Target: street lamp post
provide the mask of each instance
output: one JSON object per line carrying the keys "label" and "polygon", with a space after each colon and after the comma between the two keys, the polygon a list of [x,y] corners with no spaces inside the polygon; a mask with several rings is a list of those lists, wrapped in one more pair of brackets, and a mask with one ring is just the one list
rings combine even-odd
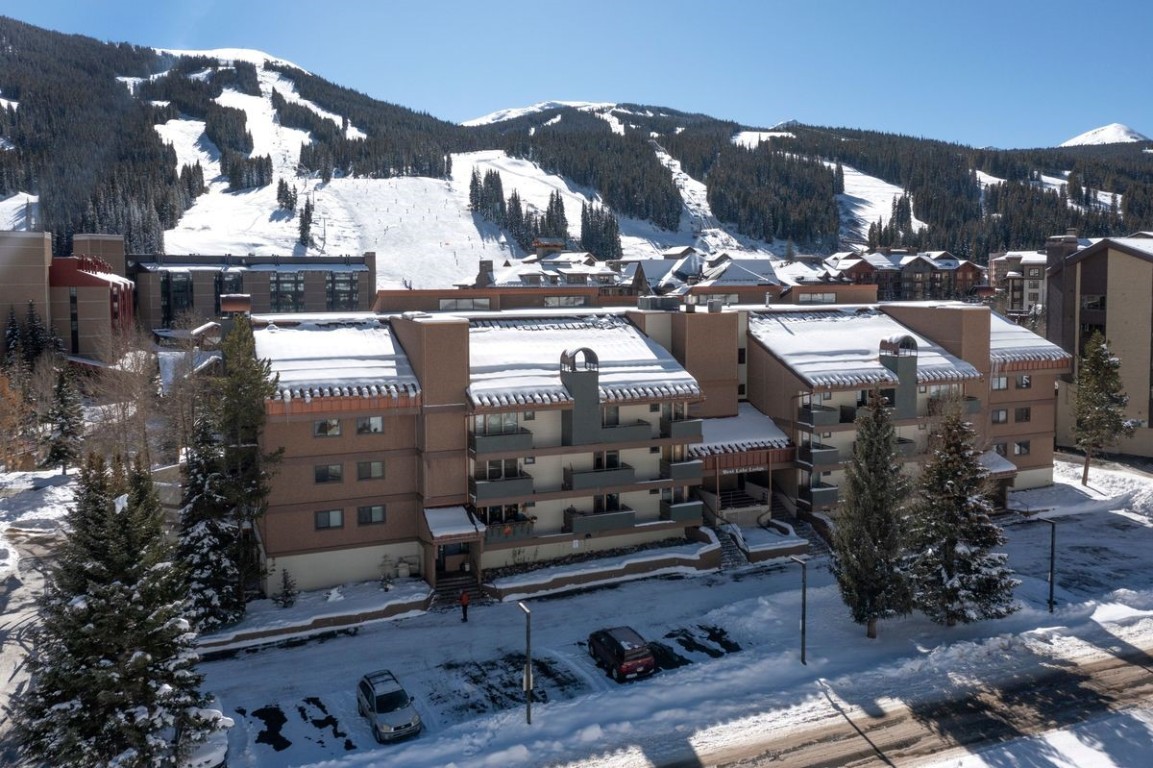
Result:
{"label": "street lamp post", "polygon": [[1049,584],[1048,595],[1048,612],[1053,614],[1055,603],[1054,595],[1055,581],[1055,540],[1056,522],[1048,518],[1037,518],[1050,525],[1050,546],[1049,569],[1048,580]]}
{"label": "street lamp post", "polygon": [[523,684],[525,693],[526,711],[526,723],[531,725],[532,721],[531,716],[531,709],[533,680],[531,654],[531,611],[522,600],[518,604],[519,608],[523,611],[526,617],[526,658],[523,676]]}
{"label": "street lamp post", "polygon": [[802,568],[802,592],[800,628],[801,632],[801,663],[807,666],[806,651],[807,617],[807,559],[799,556],[790,556],[790,559],[800,564]]}

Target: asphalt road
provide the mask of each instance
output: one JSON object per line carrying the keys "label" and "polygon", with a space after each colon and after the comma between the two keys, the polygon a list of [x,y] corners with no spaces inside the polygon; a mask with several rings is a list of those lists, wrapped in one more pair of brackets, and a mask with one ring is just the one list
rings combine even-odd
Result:
{"label": "asphalt road", "polygon": [[[978,686],[962,698],[928,704],[852,704],[825,690],[827,706],[822,716],[785,733],[766,734],[766,739],[724,752],[702,755],[666,764],[666,768],[758,768],[762,766],[793,766],[809,768],[852,768],[868,766],[911,766],[926,762],[936,762],[1015,739],[1085,722],[1102,715],[1153,702],[1153,658],[1146,649],[1127,647],[1110,657],[1080,665],[1038,667],[1035,675],[1021,676],[1000,687]],[[1144,730],[1132,738],[1147,740]]]}

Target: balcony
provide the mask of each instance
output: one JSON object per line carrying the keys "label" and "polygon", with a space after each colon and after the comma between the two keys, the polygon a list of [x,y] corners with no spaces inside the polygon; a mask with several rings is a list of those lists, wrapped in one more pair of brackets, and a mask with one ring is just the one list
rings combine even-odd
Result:
{"label": "balcony", "polygon": [[821,483],[810,487],[801,487],[799,490],[799,499],[806,504],[812,509],[831,506],[837,503],[839,495],[839,487],[835,485],[825,484]]}
{"label": "balcony", "polygon": [[593,533],[610,530],[633,527],[635,523],[635,510],[623,506],[616,510],[595,513],[581,510],[571,507],[564,511],[564,531],[576,534]]}
{"label": "balcony", "polygon": [[833,426],[840,423],[840,409],[823,406],[811,406],[803,406],[798,409],[798,422],[816,427],[821,426]]}
{"label": "balcony", "polygon": [[519,476],[488,480],[469,478],[469,493],[478,503],[499,498],[531,496],[535,490],[532,476],[522,472]]}
{"label": "balcony", "polygon": [[607,425],[602,426],[601,435],[602,442],[611,443],[640,442],[652,439],[652,426],[647,422],[639,420],[629,424]]}
{"label": "balcony", "polygon": [[701,524],[703,517],[703,502],[699,500],[673,501],[661,500],[660,505],[660,519],[670,521],[691,524]]}
{"label": "balcony", "polygon": [[532,538],[533,534],[535,521],[530,519],[491,524],[486,526],[485,537],[486,543],[500,543],[524,540]]}
{"label": "balcony", "polygon": [[660,478],[690,483],[699,483],[703,475],[703,462],[699,460],[673,462],[662,460],[660,464]]}
{"label": "balcony", "polygon": [[837,447],[818,443],[813,443],[809,445],[798,447],[796,457],[797,462],[813,467],[818,466],[826,467],[839,464],[840,460],[839,450]]}
{"label": "balcony", "polygon": [[981,412],[982,404],[979,398],[972,396],[964,396],[958,400],[954,398],[946,397],[931,397],[929,400],[929,415],[941,415],[949,405],[954,402],[958,403],[963,414],[972,415]]}
{"label": "balcony", "polygon": [[528,430],[520,428],[516,431],[503,434],[482,434],[470,433],[470,447],[476,454],[513,452],[522,453],[532,450],[533,444],[533,434]]}
{"label": "balcony", "polygon": [[618,466],[611,468],[580,470],[565,468],[563,472],[563,490],[595,491],[604,488],[636,484],[635,468],[624,463]]}
{"label": "balcony", "polygon": [[702,419],[675,419],[662,418],[660,423],[661,437],[677,439],[687,439],[699,442],[702,437]]}

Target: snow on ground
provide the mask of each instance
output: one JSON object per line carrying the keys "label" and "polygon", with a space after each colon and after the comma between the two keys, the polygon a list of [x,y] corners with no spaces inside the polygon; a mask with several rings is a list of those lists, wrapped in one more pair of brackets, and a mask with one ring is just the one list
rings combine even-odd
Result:
{"label": "snow on ground", "polygon": [[732,140],[734,144],[750,149],[754,149],[762,143],[767,142],[774,138],[795,138],[794,134],[787,131],[741,131],[736,134]]}
{"label": "snow on ground", "polygon": [[[1037,178],[1032,183],[1047,192],[1060,192],[1068,183],[1068,172],[1057,176],[1042,174]],[[1103,190],[1093,190],[1097,206],[1102,210],[1109,210],[1115,203],[1119,211],[1123,202],[1123,195]],[[984,187],[1004,183],[1005,179],[996,177],[981,171],[976,171],[978,182]],[[1068,206],[1077,210],[1084,210],[1084,206],[1074,201],[1068,201]]]}
{"label": "snow on ground", "polygon": [[34,219],[39,219],[39,196],[19,192],[0,200],[0,231],[32,231],[28,221],[28,215],[30,211]]}
{"label": "snow on ground", "polygon": [[[848,165],[842,165],[844,177],[844,193],[837,195],[840,209],[842,238],[848,241],[866,243],[869,226],[879,221],[888,222],[892,217],[892,203],[905,192],[902,188],[866,174]],[[912,226],[914,231],[920,231],[928,225],[916,217],[917,202],[915,197],[912,201]],[[826,163],[827,167],[834,168],[836,163]]]}
{"label": "snow on ground", "polygon": [[[1054,487],[1011,494],[1011,508],[1044,513],[1057,524],[1056,612],[1046,611],[1050,527],[1015,513],[1004,519],[1010,564],[1022,582],[1017,594],[1023,609],[1006,619],[944,629],[918,616],[881,622],[879,639],[869,642],[847,618],[835,585],[819,557],[808,566],[808,666],[799,665],[799,569],[788,561],[729,572],[666,576],[523,601],[530,610],[536,693],[529,726],[519,686],[527,617],[514,602],[474,605],[466,625],[454,610],[413,613],[309,642],[299,638],[283,647],[250,648],[202,664],[207,683],[237,722],[230,735],[233,768],[398,765],[411,767],[580,765],[586,768],[635,768],[741,746],[753,735],[784,733],[828,712],[831,702],[871,711],[897,703],[922,705],[1035,669],[1114,656],[1119,645],[1147,648],[1153,643],[1153,574],[1146,563],[1153,540],[1153,480],[1133,473],[1093,469],[1087,489],[1078,485],[1080,465],[1057,463]],[[1153,741],[1153,713],[1147,708],[1117,713],[1033,738],[1021,738],[975,755],[951,751],[937,766],[1128,766],[1142,764]],[[360,674],[381,667],[391,668],[415,697],[426,730],[412,741],[378,746],[356,709],[353,687]],[[282,610],[258,601],[239,630],[289,626],[316,617],[368,610],[424,588],[415,578],[386,592],[377,584],[359,584],[303,595],[295,608]],[[583,644],[588,631],[625,622],[656,644],[663,669],[649,679],[618,685],[593,666]],[[52,484],[35,493],[31,483],[54,479],[47,473],[5,475],[0,483],[0,520],[6,526],[56,526],[68,486]]]}
{"label": "snow on ground", "polygon": [[36,472],[0,473],[0,582],[5,581],[20,569],[16,551],[8,544],[7,533],[10,528],[32,531],[54,532],[59,530],[67,513],[67,506],[72,502],[74,473],[65,477],[57,470]]}
{"label": "snow on ground", "polygon": [[1150,141],[1148,137],[1121,123],[1112,123],[1083,133],[1064,142],[1058,146],[1064,147],[1088,145],[1096,145]]}

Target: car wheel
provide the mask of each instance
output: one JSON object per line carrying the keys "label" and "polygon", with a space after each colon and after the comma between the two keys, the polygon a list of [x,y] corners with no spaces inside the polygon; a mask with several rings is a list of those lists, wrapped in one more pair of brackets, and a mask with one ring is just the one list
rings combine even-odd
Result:
{"label": "car wheel", "polygon": [[377,743],[383,744],[384,741],[375,725],[372,729],[374,738]]}
{"label": "car wheel", "polygon": [[625,675],[618,670],[612,673],[612,675],[617,683],[622,683],[626,680]]}

